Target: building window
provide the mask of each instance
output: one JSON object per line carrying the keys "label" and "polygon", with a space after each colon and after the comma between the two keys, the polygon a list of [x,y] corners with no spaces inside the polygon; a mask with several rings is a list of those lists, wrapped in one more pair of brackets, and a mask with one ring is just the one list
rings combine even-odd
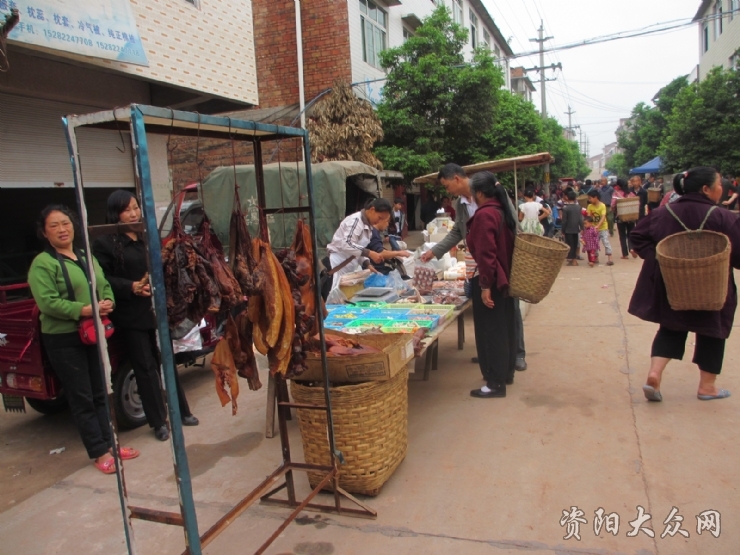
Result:
{"label": "building window", "polygon": [[185,2],[189,3],[196,7],[196,8],[199,7],[199,0],[185,0]]}
{"label": "building window", "polygon": [[414,35],[413,34],[413,33],[405,27],[403,27],[403,41],[405,42]]}
{"label": "building window", "polygon": [[380,59],[379,55],[386,47],[387,13],[374,2],[370,0],[360,0],[363,53],[363,60],[374,67],[380,67]]}
{"label": "building window", "polygon": [[485,29],[483,31],[483,47],[490,51],[491,47],[490,48],[491,41],[489,32]]}
{"label": "building window", "polygon": [[740,71],[740,54],[736,53],[729,57],[729,65],[730,69],[738,71],[739,69]]}
{"label": "building window", "polygon": [[709,50],[709,26],[706,22],[704,25],[703,34],[704,49],[703,49],[705,53]]}
{"label": "building window", "polygon": [[719,0],[715,3],[714,10],[715,39],[716,40],[723,32],[723,11],[722,2],[723,1]]}
{"label": "building window", "polygon": [[739,0],[730,0],[730,18],[732,21],[737,14]]}
{"label": "building window", "polygon": [[478,45],[478,38],[477,31],[478,19],[472,10],[469,11],[470,25],[471,44],[474,50]]}
{"label": "building window", "polygon": [[453,18],[454,22],[460,25],[463,25],[463,0],[452,0],[453,8]]}
{"label": "building window", "polygon": [[432,0],[435,6],[439,7],[440,6],[444,6],[444,0]]}

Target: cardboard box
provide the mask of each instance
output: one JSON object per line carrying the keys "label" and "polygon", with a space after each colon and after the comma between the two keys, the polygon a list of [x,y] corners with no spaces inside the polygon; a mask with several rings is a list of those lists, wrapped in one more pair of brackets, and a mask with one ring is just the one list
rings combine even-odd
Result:
{"label": "cardboard box", "polygon": [[[327,368],[329,375],[329,380],[333,383],[351,383],[371,381],[385,381],[390,379],[403,369],[410,360],[414,358],[412,335],[402,333],[386,334],[352,335],[332,330],[328,332],[332,335],[349,338],[382,350],[378,353],[350,356],[327,356]],[[298,377],[298,381],[319,381],[323,380],[321,357],[320,353],[308,352],[306,363],[309,369]]]}

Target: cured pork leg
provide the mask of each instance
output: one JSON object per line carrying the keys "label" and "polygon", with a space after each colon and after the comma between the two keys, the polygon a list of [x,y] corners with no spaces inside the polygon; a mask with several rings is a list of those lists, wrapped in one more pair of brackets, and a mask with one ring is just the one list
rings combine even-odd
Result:
{"label": "cured pork leg", "polygon": [[227,338],[222,338],[216,346],[211,362],[211,367],[215,375],[216,392],[221,402],[222,407],[231,402],[232,406],[232,415],[236,415],[237,411],[237,399],[239,392],[239,388],[236,367]]}

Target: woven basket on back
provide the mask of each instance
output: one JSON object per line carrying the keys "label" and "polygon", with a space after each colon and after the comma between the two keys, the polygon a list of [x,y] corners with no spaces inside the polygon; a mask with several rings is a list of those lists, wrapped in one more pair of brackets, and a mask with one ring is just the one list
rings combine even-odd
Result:
{"label": "woven basket on back", "polygon": [[[666,288],[669,304],[673,310],[705,310],[714,311],[722,309],[727,299],[730,265],[730,257],[731,249],[728,237],[721,233],[703,230],[709,214],[717,207],[712,207],[697,231],[690,230],[672,235],[659,242],[656,248],[657,258]],[[670,213],[687,229],[667,204]]]}
{"label": "woven basket on back", "polygon": [[653,187],[648,189],[647,194],[648,192],[647,200],[651,203],[655,203],[660,202],[663,194],[661,188],[657,187]]}
{"label": "woven basket on back", "polygon": [[[408,443],[408,373],[406,368],[388,381],[349,384],[331,388],[332,409],[336,447],[343,453],[345,464],[339,466],[339,486],[352,493],[375,496],[405,457]],[[306,464],[330,465],[326,415],[324,411],[298,409],[297,413]],[[292,381],[291,392],[296,402],[321,405],[325,403],[322,387],[309,387]],[[320,473],[308,472],[309,482],[313,489],[325,477]]]}
{"label": "woven basket on back", "polygon": [[628,198],[623,198],[617,199],[617,214],[621,222],[626,222],[637,221],[639,218],[640,201],[639,197],[630,197]]}
{"label": "woven basket on back", "polygon": [[581,195],[577,197],[577,200],[581,208],[585,209],[587,208],[589,203],[587,195]]}
{"label": "woven basket on back", "polygon": [[568,246],[559,241],[532,234],[521,233],[516,236],[510,282],[510,295],[532,303],[538,303],[548,295],[557,277],[569,250]]}

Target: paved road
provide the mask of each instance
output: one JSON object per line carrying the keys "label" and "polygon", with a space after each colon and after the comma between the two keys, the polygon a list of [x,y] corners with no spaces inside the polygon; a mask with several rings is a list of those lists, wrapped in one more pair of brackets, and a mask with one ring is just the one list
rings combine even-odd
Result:
{"label": "paved road", "polygon": [[[380,513],[376,521],[307,514],[287,529],[267,553],[286,555],[462,553],[469,554],[737,554],[740,543],[740,498],[737,485],[738,419],[740,346],[735,338],[728,343],[725,374],[719,380],[736,395],[724,401],[700,402],[695,396],[699,373],[689,361],[671,363],[665,375],[663,404],[646,403],[641,392],[655,327],[627,315],[626,308],[641,262],[617,260],[615,266],[563,268],[552,294],[531,310],[525,323],[529,369],[517,375],[506,399],[482,400],[469,398],[468,391],[481,384],[479,370],[468,361],[475,351],[470,339],[464,351],[457,351],[454,329],[442,337],[438,369],[426,383],[418,373],[410,378],[409,447],[407,457],[378,497],[367,501]],[[126,552],[114,478],[100,474],[87,463],[66,418],[51,419],[1,414],[3,490],[16,481],[13,505],[4,497],[0,521],[1,552],[44,554],[117,554]],[[185,430],[201,531],[208,526],[280,463],[279,440],[264,440],[264,392],[242,391],[237,417],[219,406],[209,374],[195,371],[186,376],[186,390],[203,425]],[[126,465],[126,476],[133,503],[173,511],[178,507],[168,448],[144,429],[131,433],[126,440],[142,450],[142,457]],[[282,510],[257,506],[248,510],[205,551],[213,555],[250,554],[286,514]],[[182,534],[178,528],[135,522],[140,553],[177,554],[183,549]],[[600,508],[620,516],[617,536],[603,528],[594,534],[594,512]],[[721,514],[719,539],[706,530],[697,533],[697,516],[711,509]],[[26,468],[19,458],[7,459],[8,446],[33,454],[27,471],[13,477],[6,464]],[[655,538],[642,531],[628,538],[640,506],[652,517],[647,523]],[[564,509],[567,515],[588,521],[577,528],[559,525]],[[676,518],[661,539],[674,506],[688,539],[675,530]],[[295,423],[291,423],[292,446],[300,454],[300,440]],[[67,452],[50,458],[47,452],[64,442]],[[298,476],[299,490],[307,491],[306,478]],[[467,318],[468,338],[472,338],[472,318]],[[563,537],[577,531],[581,539]]]}

